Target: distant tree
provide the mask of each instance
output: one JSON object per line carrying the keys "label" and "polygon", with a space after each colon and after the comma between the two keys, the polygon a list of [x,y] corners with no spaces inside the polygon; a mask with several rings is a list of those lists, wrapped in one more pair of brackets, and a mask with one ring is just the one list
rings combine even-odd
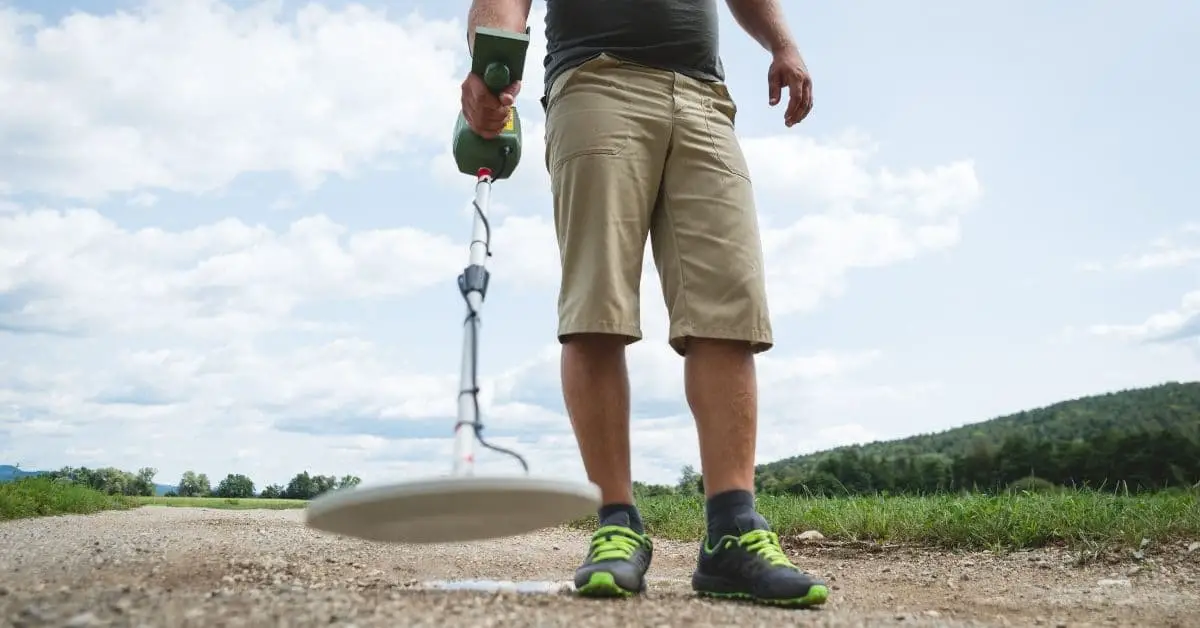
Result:
{"label": "distant tree", "polygon": [[201,497],[208,496],[211,492],[211,487],[210,482],[206,474],[202,473],[198,474],[191,470],[188,470],[183,473],[177,488],[178,494],[183,497]]}
{"label": "distant tree", "polygon": [[260,498],[269,499],[275,499],[282,498],[285,493],[285,488],[277,484],[273,484],[263,488],[259,495]]}
{"label": "distant tree", "polygon": [[214,495],[219,497],[230,498],[249,498],[254,496],[255,492],[254,484],[248,476],[241,474],[228,474],[218,485]]}
{"label": "distant tree", "polygon": [[156,492],[156,487],[153,480],[157,473],[157,469],[146,467],[139,469],[130,485],[131,494],[142,496],[153,496]]}
{"label": "distant tree", "polygon": [[283,497],[289,499],[300,499],[305,500],[312,499],[316,494],[316,485],[313,478],[306,470],[294,476],[289,482],[283,492]]}
{"label": "distant tree", "polygon": [[676,485],[676,490],[681,494],[703,494],[703,477],[701,473],[696,471],[692,465],[686,465],[682,467],[680,477]]}

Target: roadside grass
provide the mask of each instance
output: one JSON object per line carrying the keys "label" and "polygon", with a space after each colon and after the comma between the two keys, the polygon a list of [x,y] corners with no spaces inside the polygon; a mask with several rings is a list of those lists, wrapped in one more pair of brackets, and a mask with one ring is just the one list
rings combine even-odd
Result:
{"label": "roadside grass", "polygon": [[138,505],[178,507],[207,508],[229,510],[250,510],[254,509],[275,510],[302,509],[307,505],[308,501],[292,499],[255,498],[190,497],[171,497],[155,496],[153,497],[137,497],[133,498]]}
{"label": "roadside grass", "polygon": [[[830,540],[909,545],[947,549],[1007,551],[1053,546],[1096,552],[1122,547],[1137,547],[1200,540],[1200,495],[1195,491],[1166,491],[1141,495],[1089,490],[1059,490],[1047,492],[1020,492],[992,495],[868,496],[812,497],[759,495],[758,507],[781,536],[790,536],[814,529]],[[262,509],[302,509],[308,503],[303,500],[250,498],[190,497],[127,497],[107,495],[86,487],[37,476],[0,484],[0,521],[31,517],[89,513],[142,506],[190,507],[239,510]],[[639,497],[638,504],[649,533],[657,538],[692,541],[701,539],[704,531],[704,501],[701,495],[659,495]],[[571,524],[585,530],[596,526],[595,515]]]}
{"label": "roadside grass", "polygon": [[[1064,490],[1052,492],[981,495],[803,497],[764,495],[757,497],[758,508],[782,537],[815,529],[829,540],[911,545],[949,549],[1008,551],[1056,545],[1089,551],[1200,539],[1200,501],[1195,492],[1176,491],[1131,495],[1084,490]],[[700,495],[665,495],[639,498],[638,505],[649,533],[655,537],[689,541],[701,539],[704,531],[704,501]],[[595,516],[573,523],[586,529],[596,525]]]}
{"label": "roadside grass", "polygon": [[108,495],[88,487],[36,476],[0,483],[0,521],[46,516],[73,514],[89,514],[107,510],[121,510],[135,507],[136,503],[129,497]]}

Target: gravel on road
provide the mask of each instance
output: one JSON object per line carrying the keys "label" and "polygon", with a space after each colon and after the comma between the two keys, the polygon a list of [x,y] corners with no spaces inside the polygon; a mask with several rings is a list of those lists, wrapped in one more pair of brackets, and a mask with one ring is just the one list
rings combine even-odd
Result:
{"label": "gravel on road", "polygon": [[[335,537],[305,528],[302,511],[224,510],[146,506],[135,510],[0,522],[0,622],[17,627],[64,626],[356,626],[360,627],[437,626],[852,626],[880,625],[927,626],[1195,626],[1200,613],[1200,551],[1183,546],[1164,548],[1143,560],[1095,561],[1079,567],[1064,550],[1045,550],[997,556],[986,552],[958,553],[898,549],[876,552],[826,544],[789,545],[798,564],[830,580],[831,600],[820,610],[781,610],[730,602],[703,601],[693,596],[688,582],[698,548],[695,544],[657,540],[649,593],[638,600],[581,600],[571,596],[569,581],[588,541],[579,530],[556,529],[527,537],[465,544],[394,546]],[[515,582],[535,593],[492,584],[492,590],[471,590],[489,580]]]}

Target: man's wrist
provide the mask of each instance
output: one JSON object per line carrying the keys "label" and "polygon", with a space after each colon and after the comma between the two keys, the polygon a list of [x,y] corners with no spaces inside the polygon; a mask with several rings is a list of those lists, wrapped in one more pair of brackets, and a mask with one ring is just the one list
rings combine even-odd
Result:
{"label": "man's wrist", "polygon": [[773,56],[778,56],[788,54],[794,54],[799,55],[799,51],[798,47],[794,41],[789,39],[778,42],[772,42],[772,43],[769,49]]}

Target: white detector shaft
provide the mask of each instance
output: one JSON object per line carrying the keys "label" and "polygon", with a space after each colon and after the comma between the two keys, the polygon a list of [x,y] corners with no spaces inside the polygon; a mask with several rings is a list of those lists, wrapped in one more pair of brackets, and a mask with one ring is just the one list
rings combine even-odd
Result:
{"label": "white detector shaft", "polygon": [[[479,435],[478,378],[478,345],[481,311],[489,279],[486,267],[491,235],[487,216],[493,174],[482,168],[477,175],[474,204],[474,219],[468,266],[459,277],[459,287],[466,302],[458,410],[454,433],[453,465],[450,475],[379,486],[343,489],[324,494],[311,501],[306,510],[306,525],[328,532],[373,541],[400,543],[430,543],[461,542],[518,535],[569,522],[594,513],[602,501],[599,487],[592,483],[557,479],[529,477],[527,464],[519,454],[489,444]],[[526,476],[474,477],[474,455],[477,440],[489,448],[514,457],[525,467]]]}
{"label": "white detector shaft", "polygon": [[452,474],[457,477],[474,475],[474,453],[476,441],[475,427],[479,420],[477,394],[477,359],[479,333],[481,326],[480,318],[485,297],[488,278],[486,266],[490,242],[490,228],[487,218],[489,209],[492,173],[484,168],[477,176],[473,212],[473,226],[468,265],[460,279],[460,287],[464,292],[467,314],[464,324],[464,330],[458,404],[458,418],[454,431],[454,452]]}

